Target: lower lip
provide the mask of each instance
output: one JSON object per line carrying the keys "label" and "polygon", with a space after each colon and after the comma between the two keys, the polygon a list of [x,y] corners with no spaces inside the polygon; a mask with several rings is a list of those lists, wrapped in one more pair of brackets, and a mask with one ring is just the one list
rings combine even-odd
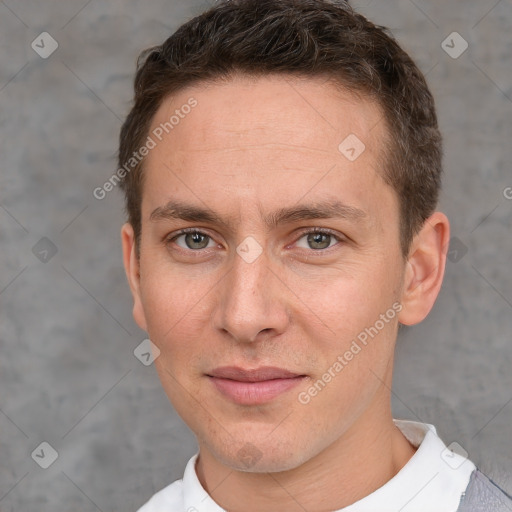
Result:
{"label": "lower lip", "polygon": [[244,382],[208,376],[210,380],[221,393],[237,403],[247,405],[259,405],[270,401],[285,392],[290,390],[304,380],[305,376],[299,376],[292,378],[278,379],[256,382]]}

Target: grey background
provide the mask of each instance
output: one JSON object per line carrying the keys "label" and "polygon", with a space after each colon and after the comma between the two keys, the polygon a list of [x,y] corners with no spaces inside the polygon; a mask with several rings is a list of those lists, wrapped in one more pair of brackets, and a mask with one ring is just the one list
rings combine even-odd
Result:
{"label": "grey background", "polygon": [[[195,440],[169,404],[152,366],[146,367],[132,353],[145,336],[131,318],[131,299],[122,266],[119,230],[123,220],[121,192],[113,191],[101,202],[91,195],[116,169],[115,156],[120,125],[130,106],[135,59],[141,49],[161,42],[184,21],[209,4],[201,1],[127,0],[68,0],[0,0],[0,511],[134,511],[156,491],[182,475],[186,462],[196,449]],[[451,219],[453,236],[457,237],[442,292],[429,318],[421,325],[402,330],[398,343],[393,400],[394,416],[433,422],[446,443],[459,442],[476,464],[506,488],[512,489],[512,309],[511,238],[512,200],[505,199],[504,190],[512,185],[512,0],[491,1],[397,0],[353,2],[360,11],[378,23],[388,26],[425,72],[437,102],[441,127],[445,137],[445,176],[441,207]],[[43,440],[51,444],[60,456],[48,469],[39,468],[30,455]],[[48,31],[60,46],[48,59],[42,59],[30,46],[42,31]],[[440,45],[455,30],[470,44],[468,50],[455,60]],[[49,238],[58,251],[45,264],[32,253],[51,247],[42,238]]]}

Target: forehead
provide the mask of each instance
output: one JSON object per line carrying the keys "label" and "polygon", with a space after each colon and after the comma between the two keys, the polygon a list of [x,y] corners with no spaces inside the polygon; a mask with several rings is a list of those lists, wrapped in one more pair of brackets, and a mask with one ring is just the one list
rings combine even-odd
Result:
{"label": "forehead", "polygon": [[[342,90],[324,79],[299,79],[281,75],[258,77],[239,75],[225,82],[203,83],[187,88],[165,99],[152,121],[150,134],[158,143],[145,160],[145,187],[149,196],[146,202],[158,206],[176,194],[210,204],[212,189],[231,194],[239,200],[239,206],[248,209],[256,197],[260,206],[264,197],[270,197],[274,204],[277,199],[296,201],[306,194],[318,201],[324,192],[347,194],[361,206],[372,202],[367,191],[386,194],[381,176],[383,167],[383,143],[387,133],[381,110],[376,103]],[[154,138],[155,129],[161,140]]]}
{"label": "forehead", "polygon": [[[314,142],[317,149],[323,148],[330,150],[339,143],[348,128],[353,129],[373,151],[375,143],[380,142],[386,131],[381,110],[378,104],[367,97],[351,92],[323,78],[299,78],[286,75],[266,75],[258,77],[236,73],[228,81],[201,82],[166,98],[153,118],[151,130],[165,123],[193,97],[199,101],[190,117],[195,129],[186,131],[186,138],[180,138],[180,145],[174,148],[179,151],[197,150],[200,143],[209,143],[204,149],[214,146],[226,145],[233,141],[238,147],[241,140],[250,141],[253,136],[260,142],[265,138],[272,142],[293,142],[303,147],[308,147],[308,142]],[[184,118],[170,131],[176,136],[185,131],[187,123],[183,123]],[[200,114],[200,123],[193,122]]]}

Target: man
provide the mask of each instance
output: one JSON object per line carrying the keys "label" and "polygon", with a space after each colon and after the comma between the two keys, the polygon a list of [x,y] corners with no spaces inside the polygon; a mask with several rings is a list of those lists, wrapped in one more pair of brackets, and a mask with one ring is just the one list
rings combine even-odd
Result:
{"label": "man", "polygon": [[512,510],[512,499],[476,469],[472,462],[446,448],[432,425],[392,419],[390,397],[394,350],[399,324],[412,325],[421,322],[431,310],[443,281],[450,226],[444,213],[436,211],[441,176],[441,143],[434,103],[421,72],[387,32],[356,13],[345,2],[322,0],[236,0],[221,2],[179,28],[166,42],[144,54],[135,79],[135,103],[121,131],[119,161],[129,221],[122,228],[124,262],[134,301],[133,318],[152,340],[156,369],[172,405],[198,438],[199,452],[190,459],[183,478],[158,492],[140,511],[249,511],[452,512]]}

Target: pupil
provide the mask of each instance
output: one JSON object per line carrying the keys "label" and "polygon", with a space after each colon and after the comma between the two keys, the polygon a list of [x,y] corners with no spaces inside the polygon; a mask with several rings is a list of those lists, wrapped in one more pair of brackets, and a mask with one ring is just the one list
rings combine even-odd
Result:
{"label": "pupil", "polygon": [[[204,244],[204,240],[203,240],[201,240],[206,238],[206,236],[199,233],[194,233],[187,235],[191,238],[192,242],[192,245],[197,244],[201,245],[201,242],[203,241],[203,246]],[[195,247],[190,247],[193,248]],[[202,248],[204,247],[199,247]]]}
{"label": "pupil", "polygon": [[[310,235],[309,240],[310,243],[315,244],[319,244],[322,246],[320,247],[311,247],[317,249],[321,248],[325,248],[329,246],[329,239],[330,235],[322,233],[317,233]],[[322,237],[325,237],[324,243],[322,245]],[[327,245],[325,245],[325,242],[327,242]]]}

